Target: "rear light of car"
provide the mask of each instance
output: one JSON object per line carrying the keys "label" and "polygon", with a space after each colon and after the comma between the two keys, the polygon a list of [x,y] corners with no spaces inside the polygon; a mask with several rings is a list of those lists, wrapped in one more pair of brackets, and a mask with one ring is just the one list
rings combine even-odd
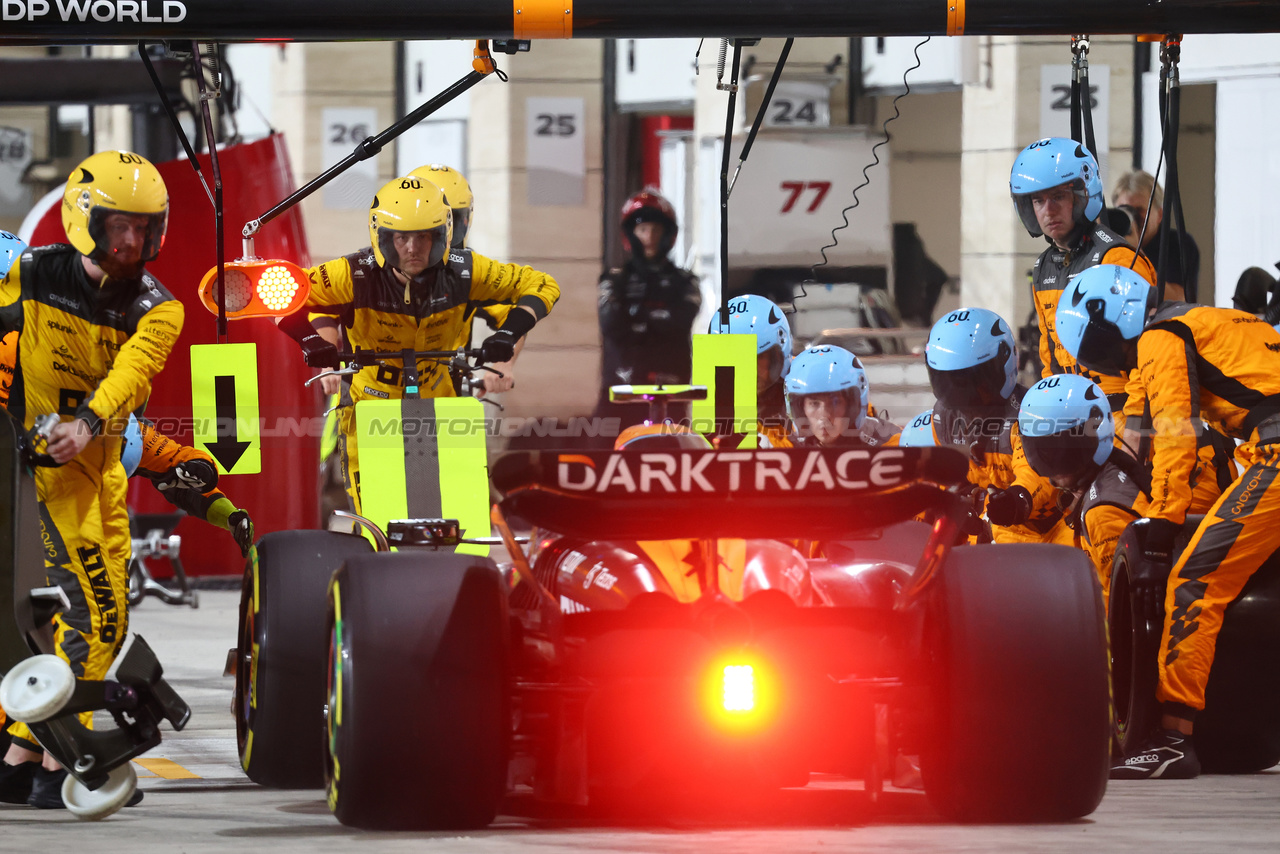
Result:
{"label": "rear light of car", "polygon": [[711,724],[726,735],[747,736],[769,729],[777,720],[783,699],[783,687],[775,668],[759,657],[740,650],[718,656],[703,673],[700,689],[702,708]]}
{"label": "rear light of car", "polygon": [[[251,317],[282,317],[293,313],[304,306],[310,293],[310,281],[306,272],[296,264],[281,260],[255,259],[232,260],[225,265],[225,301],[227,318],[232,319]],[[211,313],[218,314],[216,295],[217,268],[213,268],[206,273],[198,291],[202,302]]]}
{"label": "rear light of car", "polygon": [[726,665],[723,669],[723,680],[722,705],[725,712],[733,714],[750,713],[755,710],[756,703],[755,694],[755,678],[753,665],[748,664]]}

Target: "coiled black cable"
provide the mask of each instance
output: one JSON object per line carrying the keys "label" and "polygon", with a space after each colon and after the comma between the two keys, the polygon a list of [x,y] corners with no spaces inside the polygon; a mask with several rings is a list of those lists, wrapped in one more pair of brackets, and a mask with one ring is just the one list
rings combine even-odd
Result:
{"label": "coiled black cable", "polygon": [[899,101],[910,94],[909,74],[922,66],[919,49],[931,40],[931,36],[927,36],[913,48],[915,63],[903,72],[904,91],[895,97],[892,102],[894,114],[886,118],[882,126],[882,138],[871,147],[873,160],[862,169],[863,182],[852,190],[853,202],[841,211],[842,223],[831,230],[831,242],[821,247],[819,251],[823,260],[810,268],[810,278],[800,282],[801,297],[807,296],[806,283],[817,283],[817,270],[830,264],[826,250],[834,248],[838,245],[837,232],[849,227],[848,213],[859,206],[860,201],[857,193],[870,184],[869,170],[880,164],[878,150],[889,142],[891,137],[888,131],[889,124],[900,117]]}

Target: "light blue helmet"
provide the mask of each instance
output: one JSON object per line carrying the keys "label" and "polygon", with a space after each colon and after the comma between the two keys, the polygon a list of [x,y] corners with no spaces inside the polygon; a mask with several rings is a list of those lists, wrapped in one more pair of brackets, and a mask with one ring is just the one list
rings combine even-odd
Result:
{"label": "light blue helmet", "polygon": [[963,308],[950,313],[933,325],[926,349],[926,362],[934,395],[946,408],[962,410],[974,407],[990,407],[1010,398],[1015,389],[1017,377],[1017,356],[1013,334],[1008,324],[997,313],[981,308]]}
{"label": "light blue helmet", "polygon": [[143,442],[138,420],[134,414],[130,414],[128,423],[122,435],[121,460],[126,472],[126,477],[131,477],[136,472],[142,456]]}
{"label": "light blue helmet", "polygon": [[794,358],[785,381],[785,393],[788,416],[795,424],[805,417],[803,402],[804,396],[837,394],[844,397],[851,428],[860,429],[865,420],[869,389],[865,371],[859,359],[849,351],[837,346],[820,345],[804,350]]}
{"label": "light blue helmet", "polygon": [[1015,207],[1024,226],[1032,237],[1039,237],[1043,233],[1031,205],[1031,194],[1069,183],[1077,196],[1072,215],[1077,223],[1094,221],[1101,213],[1104,206],[1104,192],[1097,160],[1083,145],[1070,139],[1053,137],[1039,140],[1026,147],[1016,159],[1010,174],[1010,190]]}
{"label": "light blue helmet", "polygon": [[26,242],[10,232],[0,230],[0,277],[6,276],[14,263],[16,263],[20,256],[27,248]]}
{"label": "light blue helmet", "polygon": [[1097,470],[1109,457],[1114,444],[1115,428],[1107,396],[1098,385],[1085,376],[1074,374],[1061,374],[1042,379],[1023,396],[1018,417],[1018,427],[1027,460],[1035,471],[1045,477],[1071,477],[1079,482],[1092,479]]}
{"label": "light blue helmet", "polygon": [[1131,352],[1146,323],[1150,310],[1156,307],[1157,291],[1144,278],[1126,267],[1106,264],[1087,268],[1068,283],[1059,300],[1055,318],[1055,332],[1061,344],[1079,364],[1090,370],[1109,375],[1124,375],[1131,367]]}
{"label": "light blue helmet", "polygon": [[759,295],[750,294],[731,298],[728,304],[728,324],[722,323],[721,312],[718,308],[711,320],[709,334],[754,334],[757,339],[757,354],[761,355],[777,349],[778,357],[772,360],[767,381],[759,385],[761,390],[770,387],[787,375],[792,361],[792,334],[785,314],[773,301]]}
{"label": "light blue helmet", "polygon": [[901,432],[899,439],[899,447],[931,447],[937,444],[933,428],[933,410],[931,408],[919,414],[908,423]]}

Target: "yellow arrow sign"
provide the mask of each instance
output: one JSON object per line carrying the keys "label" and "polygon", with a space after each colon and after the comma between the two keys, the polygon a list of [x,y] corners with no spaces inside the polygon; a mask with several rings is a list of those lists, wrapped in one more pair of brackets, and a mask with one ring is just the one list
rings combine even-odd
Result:
{"label": "yellow arrow sign", "polygon": [[757,338],[753,335],[731,334],[694,334],[693,339],[693,360],[692,383],[708,387],[706,400],[692,403],[691,414],[694,430],[707,436],[741,437],[733,447],[751,450],[757,447],[757,411],[756,388]]}
{"label": "yellow arrow sign", "polygon": [[194,446],[207,451],[213,456],[220,474],[253,474],[261,472],[261,449],[256,345],[249,343],[234,344],[194,345],[190,348]]}

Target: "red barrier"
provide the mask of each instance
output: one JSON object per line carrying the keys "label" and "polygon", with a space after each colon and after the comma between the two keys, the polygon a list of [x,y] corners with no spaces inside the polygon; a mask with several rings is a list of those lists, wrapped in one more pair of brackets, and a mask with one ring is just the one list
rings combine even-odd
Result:
{"label": "red barrier", "polygon": [[[277,530],[319,527],[319,438],[315,429],[323,409],[319,392],[301,385],[314,371],[305,367],[298,346],[265,318],[229,322],[229,340],[234,343],[252,342],[257,345],[260,417],[263,425],[261,474],[224,476],[218,484],[235,504],[251,513],[258,535]],[[145,414],[171,437],[188,445],[192,442],[189,346],[216,343],[216,319],[202,305],[196,292],[202,277],[215,262],[214,208],[187,160],[157,164],[170,194],[170,217],[165,245],[158,259],[147,267],[186,307],[185,329],[156,382]],[[225,258],[229,261],[242,255],[242,225],[268,209],[295,189],[283,136],[275,135],[259,141],[218,150],[224,185]],[[244,564],[230,535],[199,520],[184,519],[176,530],[183,538],[181,555],[185,569],[191,575],[240,574]],[[255,240],[257,256],[283,258],[309,267],[310,258],[299,208],[295,208],[263,227]],[[150,485],[135,477],[130,490],[130,506],[142,513],[167,513],[173,509]],[[66,241],[57,203],[42,215],[30,241],[33,246]],[[206,179],[212,179],[207,155],[199,158]]]}

